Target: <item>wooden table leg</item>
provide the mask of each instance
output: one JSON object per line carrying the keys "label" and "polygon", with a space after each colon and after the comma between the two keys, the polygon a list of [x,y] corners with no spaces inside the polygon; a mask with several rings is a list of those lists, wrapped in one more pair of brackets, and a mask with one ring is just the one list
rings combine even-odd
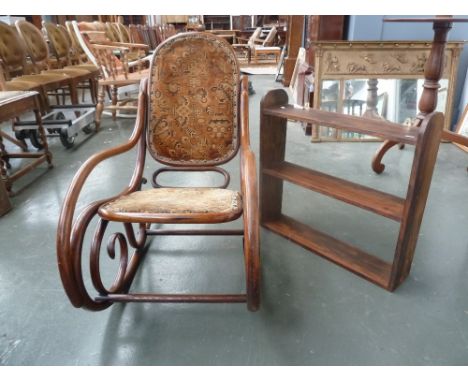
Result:
{"label": "wooden table leg", "polygon": [[[444,67],[444,52],[448,33],[452,27],[452,23],[443,18],[439,20],[434,20],[433,25],[434,33],[434,37],[429,57],[424,68],[424,77],[423,92],[419,101],[418,107],[419,111],[417,124],[419,125],[425,116],[433,112],[437,107],[438,90],[440,86],[439,81],[442,75]],[[385,141],[375,154],[372,161],[372,168],[377,173],[381,173],[385,167],[381,162],[385,154],[389,149],[397,144],[397,142]]]}
{"label": "wooden table leg", "polygon": [[11,185],[8,176],[7,168],[7,164],[8,154],[4,145],[2,135],[0,135],[0,177],[4,183],[7,190],[8,192],[11,188]]}

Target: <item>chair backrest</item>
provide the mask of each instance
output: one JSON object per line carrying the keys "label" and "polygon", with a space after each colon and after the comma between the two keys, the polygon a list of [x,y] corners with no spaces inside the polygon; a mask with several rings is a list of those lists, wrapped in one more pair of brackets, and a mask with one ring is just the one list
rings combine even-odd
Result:
{"label": "chair backrest", "polygon": [[128,27],[121,23],[115,23],[116,26],[120,36],[120,41],[125,43],[129,43],[131,42],[130,33]]}
{"label": "chair backrest", "polygon": [[156,50],[153,56],[150,71],[149,98],[149,116],[147,132],[148,149],[153,157],[159,162],[175,166],[211,166],[223,163],[231,159],[237,152],[239,145],[238,103],[239,89],[239,68],[235,53],[227,41],[208,33],[191,32],[179,34],[163,42]]}
{"label": "chair backrest", "polygon": [[150,34],[154,43],[154,49],[163,41],[162,36],[161,30],[159,26],[150,26],[149,29]]}
{"label": "chair backrest", "polygon": [[51,22],[45,22],[44,20],[42,24],[45,31],[50,44],[50,47],[56,58],[59,63],[60,64],[64,63],[68,65],[70,64],[70,54],[71,44],[66,35],[60,30],[58,26]]}
{"label": "chair backrest", "polygon": [[256,40],[259,39],[262,29],[261,27],[257,27],[250,37],[248,41],[249,46],[250,45],[254,45],[256,44]]}
{"label": "chair backrest", "polygon": [[153,27],[154,37],[155,35],[156,46],[160,44],[165,40],[164,36],[164,32],[162,27],[161,25],[157,25]]}
{"label": "chair backrest", "polygon": [[120,37],[119,32],[115,23],[107,22],[106,21],[105,26],[106,35],[111,41],[116,42],[120,42]]}
{"label": "chair backrest", "polygon": [[156,39],[155,40],[155,35],[153,32],[152,28],[149,26],[144,26],[145,33],[147,34],[148,44],[151,48],[151,49],[155,49],[157,46],[158,45]]}
{"label": "chair backrest", "polygon": [[271,46],[272,46],[273,43],[277,33],[277,29],[274,25],[270,30],[265,39],[262,45],[266,47]]}
{"label": "chair backrest", "polygon": [[149,36],[149,32],[148,28],[150,28],[146,25],[139,25],[137,26],[140,32],[141,36],[143,40],[143,43],[149,46],[153,49]]}
{"label": "chair backrest", "polygon": [[133,43],[143,43],[143,38],[141,35],[137,25],[131,24],[127,27],[129,28],[130,41]]}
{"label": "chair backrest", "polygon": [[168,38],[174,36],[177,32],[175,26],[172,24],[165,24],[165,37]]}
{"label": "chair backrest", "polygon": [[28,55],[35,66],[37,71],[39,72],[43,69],[48,69],[49,65],[49,49],[47,43],[41,30],[39,30],[36,26],[29,22],[24,20],[17,20],[15,24],[19,34],[24,42],[27,50]]}
{"label": "chair backrest", "polygon": [[[106,45],[109,41],[105,33],[102,29],[104,24],[93,22],[94,23],[72,21],[73,30],[82,48],[86,53],[90,62],[99,68],[104,79],[111,79],[115,80],[118,76],[123,75],[127,80],[129,72],[127,54],[125,49],[114,45]],[[114,50],[120,50],[120,59],[114,55]]]}
{"label": "chair backrest", "polygon": [[75,57],[79,57],[81,62],[81,56],[84,55],[86,56],[86,54],[82,48],[80,42],[79,42],[75,31],[73,26],[72,21],[65,21],[65,26],[72,43],[72,52],[74,52],[75,56]]}
{"label": "chair backrest", "polygon": [[26,57],[24,45],[15,27],[9,25],[0,21],[0,55],[6,80],[10,79],[17,74],[23,74],[26,69]]}
{"label": "chair backrest", "polygon": [[76,64],[76,63],[80,64],[87,61],[84,53],[79,47],[77,43],[74,40],[74,36],[70,34],[68,27],[58,24],[56,26],[68,44],[69,50],[68,56],[71,64]]}
{"label": "chair backrest", "polygon": [[66,25],[71,25],[73,32],[73,36],[75,37],[78,44],[81,49],[86,55],[89,61],[98,67],[98,62],[93,52],[87,39],[83,36],[82,31],[87,31],[91,32],[95,31],[94,23],[84,22],[71,21],[71,23]]}

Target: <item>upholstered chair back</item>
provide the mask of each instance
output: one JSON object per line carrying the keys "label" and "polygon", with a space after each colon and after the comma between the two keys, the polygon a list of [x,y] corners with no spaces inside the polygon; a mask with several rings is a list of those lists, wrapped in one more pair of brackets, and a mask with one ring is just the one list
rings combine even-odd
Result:
{"label": "upholstered chair back", "polygon": [[70,43],[66,36],[58,27],[58,26],[51,22],[43,22],[43,26],[46,31],[50,46],[55,55],[57,60],[66,62],[68,65],[68,59],[70,52]]}
{"label": "upholstered chair back", "polygon": [[149,111],[147,135],[148,148],[153,157],[160,162],[176,166],[207,166],[220,164],[229,160],[236,154],[239,144],[238,117],[239,69],[235,53],[227,41],[207,33],[183,33],[168,39],[157,48],[153,56],[150,71],[149,98]]}
{"label": "upholstered chair back", "polygon": [[48,68],[49,50],[47,44],[45,40],[42,32],[36,26],[29,22],[24,20],[18,20],[15,24],[17,29],[23,40],[26,46],[27,52],[33,63],[37,68],[37,70],[46,69]]}
{"label": "upholstered chair back", "polygon": [[0,58],[2,61],[5,79],[8,80],[16,73],[21,73],[25,68],[26,58],[23,44],[15,28],[5,23],[0,22]]}

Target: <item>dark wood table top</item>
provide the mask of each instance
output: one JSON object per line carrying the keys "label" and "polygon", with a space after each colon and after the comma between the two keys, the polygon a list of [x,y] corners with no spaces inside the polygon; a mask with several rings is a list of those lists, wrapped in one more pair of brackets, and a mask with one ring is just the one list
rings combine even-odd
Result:
{"label": "dark wood table top", "polygon": [[38,92],[34,91],[0,91],[0,107],[2,107],[10,103],[23,99],[35,96],[39,94]]}

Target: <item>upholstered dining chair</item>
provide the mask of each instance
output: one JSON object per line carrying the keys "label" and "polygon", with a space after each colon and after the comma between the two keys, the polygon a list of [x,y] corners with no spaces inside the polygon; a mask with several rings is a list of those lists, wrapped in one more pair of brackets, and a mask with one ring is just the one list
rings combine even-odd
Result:
{"label": "upholstered dining chair", "polygon": [[[64,288],[73,305],[91,310],[102,310],[117,302],[153,302],[168,303],[197,302],[210,303],[219,302],[246,303],[249,310],[254,311],[259,307],[259,276],[260,270],[258,204],[255,158],[249,143],[247,77],[240,79],[238,63],[234,52],[226,41],[208,33],[184,33],[172,37],[159,46],[153,56],[149,81],[142,81],[139,97],[138,112],[134,130],[128,142],[96,154],[89,158],[77,172],[65,197],[58,225],[57,240],[58,265]],[[234,294],[164,294],[129,292],[132,282],[146,250],[148,237],[161,235],[238,235],[243,237],[243,251],[245,263],[245,292]],[[137,161],[128,186],[115,196],[104,198],[96,195],[96,200],[78,212],[77,202],[88,177],[98,165],[107,159],[124,153],[137,147]],[[168,171],[214,171],[222,174],[226,180],[220,187],[161,187],[157,179],[158,175]],[[120,263],[115,280],[111,286],[105,286],[100,268],[100,253],[106,229],[122,223],[122,231],[110,235],[106,250],[111,258],[115,258],[117,243],[120,250]],[[151,224],[200,224],[207,225],[234,221],[243,216],[243,229],[151,229]],[[230,178],[227,171],[219,166],[231,160],[240,151],[240,191],[227,189]],[[152,158],[164,166],[157,169],[152,176],[153,188],[143,189],[146,149]],[[97,223],[90,245],[90,282],[83,274],[85,235],[96,218]],[[96,291],[91,293],[86,286],[92,284]]]}

